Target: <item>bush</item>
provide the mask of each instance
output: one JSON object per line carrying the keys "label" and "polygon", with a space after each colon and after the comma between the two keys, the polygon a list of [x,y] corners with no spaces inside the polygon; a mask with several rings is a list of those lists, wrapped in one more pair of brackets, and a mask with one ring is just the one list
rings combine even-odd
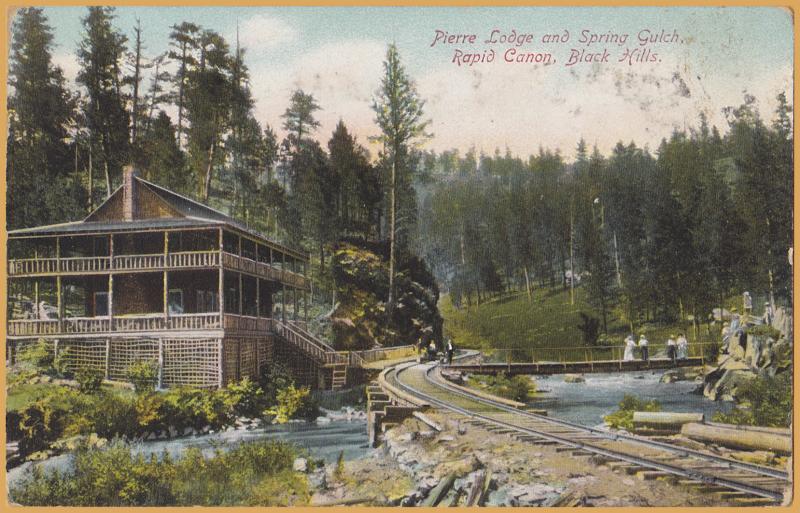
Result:
{"label": "bush", "polygon": [[502,372],[495,376],[489,375],[481,375],[471,377],[472,383],[480,388],[484,389],[490,393],[504,398],[522,402],[526,402],[530,399],[530,395],[535,392],[536,388],[535,383],[526,376],[516,376],[508,377]]}
{"label": "bush", "polygon": [[656,412],[661,410],[660,404],[655,399],[647,402],[629,394],[625,394],[619,405],[619,410],[604,417],[604,421],[612,428],[629,430],[633,430],[633,412],[638,411]]}
{"label": "bush", "polygon": [[259,417],[267,405],[264,391],[259,385],[248,378],[245,378],[237,383],[230,383],[225,388],[220,391],[224,402],[236,416]]}
{"label": "bush", "polygon": [[104,377],[104,373],[96,369],[88,367],[82,367],[77,371],[75,376],[79,386],[79,390],[83,393],[93,393],[98,391],[102,384]]}
{"label": "bush", "polygon": [[292,382],[289,386],[278,391],[276,404],[264,412],[270,415],[274,415],[276,423],[285,423],[294,417],[307,401],[310,394],[310,389],[306,387],[297,388]]}
{"label": "bush", "polygon": [[206,460],[199,449],[191,448],[175,461],[166,454],[162,457],[135,455],[127,444],[116,440],[110,447],[95,451],[83,446],[77,450],[72,468],[64,473],[55,472],[47,474],[37,467],[18,485],[10,489],[9,494],[13,501],[28,506],[118,506],[267,505],[282,506],[307,503],[309,493],[304,475],[292,472],[292,464],[298,452],[295,448],[282,442],[264,441],[243,444],[227,452],[218,451]]}
{"label": "bush", "polygon": [[46,373],[50,373],[54,372],[54,356],[53,349],[50,344],[44,339],[39,339],[34,343],[29,345],[20,350],[17,355],[17,363],[20,367],[35,370]]}
{"label": "bush", "polygon": [[141,360],[135,362],[129,366],[126,373],[128,381],[132,383],[137,393],[149,392],[154,390],[157,383],[158,373],[158,368],[155,362],[145,360]]}
{"label": "bush", "polygon": [[728,414],[718,412],[713,416],[714,421],[733,424],[775,427],[789,427],[791,420],[793,398],[792,391],[791,372],[784,372],[775,376],[760,376],[746,383],[742,384],[738,396],[741,405],[736,407]]}

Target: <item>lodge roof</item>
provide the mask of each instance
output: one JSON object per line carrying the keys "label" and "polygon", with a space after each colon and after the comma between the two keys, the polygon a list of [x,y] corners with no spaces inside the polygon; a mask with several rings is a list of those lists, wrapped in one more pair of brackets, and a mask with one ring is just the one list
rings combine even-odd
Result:
{"label": "lodge roof", "polygon": [[[83,220],[79,221],[12,230],[8,232],[10,238],[16,238],[55,235],[73,235],[189,228],[218,227],[223,226],[254,238],[267,245],[300,259],[308,259],[306,252],[275,242],[241,222],[215,209],[141,178],[134,174],[129,178],[135,186],[131,187],[133,194],[130,200],[125,197],[125,183],[118,188],[100,205]],[[126,200],[137,205],[139,215],[125,214],[123,204]]]}

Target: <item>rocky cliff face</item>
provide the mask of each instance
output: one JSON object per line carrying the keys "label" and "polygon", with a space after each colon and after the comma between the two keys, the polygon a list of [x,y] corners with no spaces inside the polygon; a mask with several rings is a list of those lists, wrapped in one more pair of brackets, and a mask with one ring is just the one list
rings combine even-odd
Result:
{"label": "rocky cliff face", "polygon": [[740,386],[760,375],[774,375],[789,369],[791,365],[792,339],[791,326],[791,312],[782,308],[777,311],[770,326],[749,324],[746,329],[746,347],[740,344],[738,337],[733,336],[724,351],[719,357],[715,369],[705,375],[703,387],[704,396],[714,400],[735,400]]}
{"label": "rocky cliff face", "polygon": [[388,295],[388,252],[383,245],[349,242],[337,244],[332,261],[332,271],[339,303],[331,318],[335,346],[339,349],[370,349],[377,343],[384,346],[402,345],[415,343],[421,338],[441,340],[442,320],[437,307],[439,292],[433,276],[424,261],[412,255],[399,255],[395,278],[395,292],[396,302],[390,316],[387,311],[386,302]]}

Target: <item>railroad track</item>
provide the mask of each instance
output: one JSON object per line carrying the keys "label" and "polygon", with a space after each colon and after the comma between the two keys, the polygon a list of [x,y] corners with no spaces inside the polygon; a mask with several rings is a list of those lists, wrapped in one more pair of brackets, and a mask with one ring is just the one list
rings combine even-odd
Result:
{"label": "railroad track", "polygon": [[743,505],[775,505],[783,502],[783,493],[790,482],[788,474],[784,471],[729,459],[711,454],[631,435],[623,435],[544,416],[518,409],[488,398],[476,396],[447,382],[440,374],[438,366],[429,364],[398,367],[386,373],[386,379],[401,390],[418,398],[431,406],[458,414],[468,422],[502,434],[507,434],[525,442],[557,446],[556,451],[568,451],[577,456],[590,456],[597,464],[604,463],[631,473],[644,471],[647,478],[669,477],[683,485],[700,487]]}

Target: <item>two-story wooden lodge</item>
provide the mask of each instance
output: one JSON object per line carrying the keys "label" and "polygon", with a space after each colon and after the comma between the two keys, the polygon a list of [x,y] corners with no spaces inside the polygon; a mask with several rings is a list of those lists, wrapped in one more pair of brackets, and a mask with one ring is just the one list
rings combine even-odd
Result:
{"label": "two-story wooden lodge", "polygon": [[138,177],[132,168],[126,168],[122,185],[83,221],[15,230],[8,237],[8,285],[9,315],[7,335],[9,361],[25,345],[44,338],[68,368],[93,367],[101,370],[109,380],[125,381],[130,364],[143,360],[157,364],[159,387],[186,385],[214,388],[247,376],[256,378],[261,368],[278,358],[294,370],[300,381],[316,387],[336,387],[344,385],[346,358],[306,331],[301,318],[308,315],[308,254],[272,241],[222,213]]}

